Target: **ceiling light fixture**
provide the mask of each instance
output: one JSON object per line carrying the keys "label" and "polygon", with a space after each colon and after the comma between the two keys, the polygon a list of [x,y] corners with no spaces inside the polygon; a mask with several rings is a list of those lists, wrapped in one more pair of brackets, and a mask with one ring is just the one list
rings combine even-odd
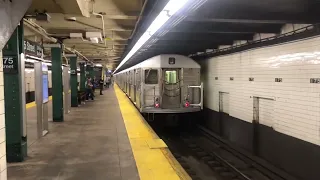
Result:
{"label": "ceiling light fixture", "polygon": [[159,14],[148,28],[146,31],[140,38],[133,47],[123,60],[121,62],[118,66],[114,72],[118,72],[116,71],[135,54],[143,45],[143,44],[151,38],[153,34],[157,32],[170,18],[186,4],[189,0],[170,0],[164,8]]}

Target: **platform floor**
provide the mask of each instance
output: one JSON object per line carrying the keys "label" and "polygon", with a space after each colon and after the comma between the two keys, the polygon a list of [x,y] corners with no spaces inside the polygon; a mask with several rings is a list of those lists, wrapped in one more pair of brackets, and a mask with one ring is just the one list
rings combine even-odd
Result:
{"label": "platform floor", "polygon": [[[138,180],[139,176],[124,123],[122,118],[117,99],[113,89],[109,89],[104,91],[103,97],[98,95],[94,102],[86,102],[86,104],[80,107],[71,109],[71,113],[65,116],[65,122],[59,123],[49,122],[49,129],[50,133],[42,139],[35,141],[33,136],[28,138],[30,142],[28,149],[28,157],[26,161],[22,163],[12,163],[8,164],[8,179],[11,180],[102,180]],[[31,114],[32,108],[28,108],[27,112],[29,119],[34,119]],[[29,129],[33,126],[29,120]]]}

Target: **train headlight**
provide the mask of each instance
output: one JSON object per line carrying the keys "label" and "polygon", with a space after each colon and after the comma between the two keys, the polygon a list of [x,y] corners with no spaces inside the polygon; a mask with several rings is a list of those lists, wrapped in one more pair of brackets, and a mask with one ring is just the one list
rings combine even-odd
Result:
{"label": "train headlight", "polygon": [[159,108],[160,106],[160,104],[158,98],[156,98],[154,106],[155,108]]}
{"label": "train headlight", "polygon": [[184,105],[184,106],[188,108],[189,106],[190,108],[190,104],[187,100]]}
{"label": "train headlight", "polygon": [[160,106],[160,105],[157,101],[155,104],[155,108],[159,108]]}

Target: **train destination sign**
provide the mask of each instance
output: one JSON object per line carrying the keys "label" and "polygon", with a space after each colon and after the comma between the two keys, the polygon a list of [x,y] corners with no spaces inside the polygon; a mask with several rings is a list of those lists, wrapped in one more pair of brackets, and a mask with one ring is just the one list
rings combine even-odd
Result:
{"label": "train destination sign", "polygon": [[175,64],[175,58],[171,57],[169,58],[169,62],[168,62],[170,65]]}

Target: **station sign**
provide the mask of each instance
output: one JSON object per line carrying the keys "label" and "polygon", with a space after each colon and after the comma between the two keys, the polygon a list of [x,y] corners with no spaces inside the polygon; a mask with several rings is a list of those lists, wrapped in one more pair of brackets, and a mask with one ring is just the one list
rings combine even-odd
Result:
{"label": "station sign", "polygon": [[41,45],[37,43],[27,40],[24,40],[24,46],[25,54],[32,56],[38,57],[41,58],[43,53],[43,49]]}
{"label": "station sign", "polygon": [[3,72],[7,74],[17,74],[18,72],[18,57],[16,56],[4,56],[3,59]]}

